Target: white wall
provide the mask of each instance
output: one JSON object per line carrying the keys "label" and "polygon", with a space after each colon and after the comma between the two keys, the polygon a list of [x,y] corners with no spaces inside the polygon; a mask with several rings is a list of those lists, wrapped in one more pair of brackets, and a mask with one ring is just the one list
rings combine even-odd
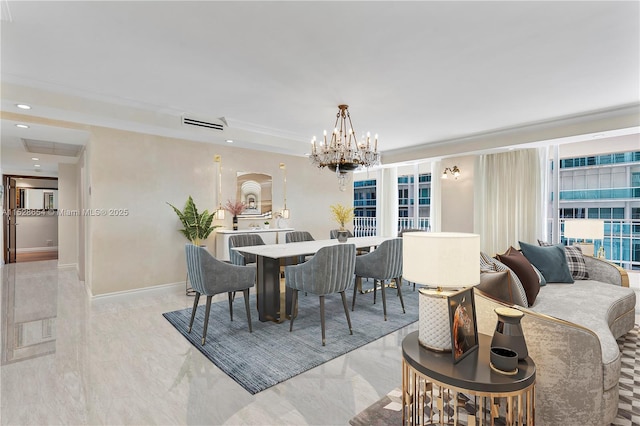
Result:
{"label": "white wall", "polygon": [[[474,172],[475,156],[465,156],[463,157],[448,158],[441,161],[441,165],[443,170],[448,167],[458,166],[461,173],[457,180],[451,176],[447,179],[441,179],[441,232],[474,232]],[[440,174],[432,176],[432,179],[440,179]],[[432,199],[432,204],[436,201]]]}
{"label": "white wall", "polygon": [[[91,188],[87,208],[112,210],[128,209],[128,216],[113,216],[87,217],[88,246],[86,252],[88,285],[94,295],[172,283],[184,282],[186,271],[184,256],[185,239],[178,231],[180,225],[176,215],[166,202],[182,207],[188,196],[192,196],[199,210],[216,208],[218,166],[213,160],[216,154],[222,155],[222,202],[235,198],[236,171],[249,171],[272,174],[273,178],[273,201],[275,211],[282,209],[283,189],[280,161],[287,166],[287,205],[291,212],[290,226],[300,230],[308,230],[317,239],[328,238],[329,230],[335,227],[330,218],[329,205],[339,202],[348,205],[353,203],[353,191],[339,192],[335,175],[328,171],[315,169],[306,158],[267,153],[219,145],[187,141],[103,128],[92,128],[87,154],[88,181]],[[231,228],[233,219],[229,213],[225,220],[215,223]],[[205,244],[214,253],[215,242],[212,236]],[[251,221],[240,221],[240,227],[246,227]]]}
{"label": "white wall", "polygon": [[[45,248],[54,249],[58,244],[58,228],[57,217],[52,210],[47,211],[41,210],[25,210],[21,209],[18,213],[16,220],[17,227],[16,234],[16,248],[18,252]],[[31,216],[21,215],[20,212],[24,213],[28,212],[36,214],[38,216]]]}
{"label": "white wall", "polygon": [[67,215],[66,212],[79,211],[77,189],[78,174],[76,165],[64,164],[60,163],[58,166],[58,181],[59,203],[58,210],[58,265],[63,266],[78,265],[78,238],[79,216]]}

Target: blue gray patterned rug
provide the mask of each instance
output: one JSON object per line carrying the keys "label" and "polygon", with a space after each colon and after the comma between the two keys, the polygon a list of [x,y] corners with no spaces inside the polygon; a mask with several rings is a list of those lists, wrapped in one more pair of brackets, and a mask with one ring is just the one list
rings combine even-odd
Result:
{"label": "blue gray patterned rug", "polygon": [[[373,293],[358,294],[354,311],[349,310],[354,334],[350,335],[341,299],[339,294],[329,295],[325,297],[326,337],[326,346],[322,346],[318,297],[310,294],[306,296],[301,292],[299,296],[299,313],[294,322],[293,332],[289,332],[289,321],[279,324],[259,321],[254,295],[251,296],[251,309],[253,332],[249,334],[242,293],[237,294],[234,304],[234,321],[230,322],[228,304],[226,300],[212,304],[206,342],[202,347],[201,341],[205,308],[202,304],[198,308],[192,332],[187,334],[191,308],[162,314],[184,337],[210,360],[251,394],[257,393],[393,332],[418,320],[418,291],[405,284],[402,288],[406,310],[404,315],[395,289],[387,288],[387,322],[383,317],[381,295],[378,290],[377,303],[373,305]],[[348,305],[351,310],[352,290],[346,290]]]}

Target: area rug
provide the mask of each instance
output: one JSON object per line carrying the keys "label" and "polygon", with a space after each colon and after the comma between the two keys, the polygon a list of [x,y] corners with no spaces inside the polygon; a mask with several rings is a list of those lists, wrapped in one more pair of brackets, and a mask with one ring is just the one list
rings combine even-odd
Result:
{"label": "area rug", "polygon": [[[634,329],[617,341],[621,351],[621,376],[619,382],[619,395],[618,414],[612,425],[617,426],[640,426],[640,326],[636,325]],[[402,424],[402,410],[401,389],[396,388],[353,418],[348,422],[353,426],[375,426],[398,425]],[[475,412],[475,406],[466,405],[468,412]],[[503,419],[496,419],[495,425],[505,424]]]}
{"label": "area rug", "polygon": [[[251,297],[251,309],[253,332],[249,333],[242,294],[235,299],[234,306],[234,320],[230,322],[228,301],[212,303],[206,345],[201,344],[205,307],[201,305],[198,309],[192,331],[187,333],[192,308],[162,314],[184,337],[210,360],[251,394],[257,393],[393,332],[418,320],[418,293],[405,284],[403,290],[406,313],[402,313],[400,302],[395,289],[387,289],[387,321],[384,321],[380,290],[377,296],[377,304],[373,304],[373,293],[358,294],[354,311],[349,310],[354,334],[350,335],[340,295],[336,294],[325,296],[326,346],[322,345],[318,296],[299,294],[299,313],[294,322],[293,332],[289,332],[289,320],[282,323],[260,322],[255,307],[255,297]],[[351,308],[351,291],[347,291],[349,308]]]}

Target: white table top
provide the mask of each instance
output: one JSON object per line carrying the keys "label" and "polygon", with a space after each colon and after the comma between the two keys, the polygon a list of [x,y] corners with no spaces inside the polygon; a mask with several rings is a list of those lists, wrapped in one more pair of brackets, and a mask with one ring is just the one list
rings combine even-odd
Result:
{"label": "white table top", "polygon": [[[321,248],[338,244],[342,244],[336,239],[329,239],[327,240],[318,240],[292,243],[249,246],[233,248],[231,249],[256,255],[275,259],[315,254]],[[376,246],[387,240],[391,239],[396,237],[357,237],[349,238],[345,244],[355,244],[357,248],[362,248]]]}
{"label": "white table top", "polygon": [[253,233],[276,232],[290,232],[294,231],[294,228],[270,228],[268,229],[263,228],[251,229],[234,230],[228,229],[223,229],[219,228],[214,231],[220,234],[238,234]]}

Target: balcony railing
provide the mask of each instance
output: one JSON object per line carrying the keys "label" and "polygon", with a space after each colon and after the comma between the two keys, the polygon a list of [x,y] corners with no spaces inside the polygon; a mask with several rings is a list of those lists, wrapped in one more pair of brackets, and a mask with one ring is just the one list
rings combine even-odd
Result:
{"label": "balcony railing", "polygon": [[596,189],[565,190],[560,192],[560,200],[566,201],[575,200],[592,200],[615,199],[625,199],[640,198],[640,187],[628,187],[624,188]]}
{"label": "balcony railing", "polygon": [[[597,254],[600,247],[604,247],[605,255],[606,259],[626,269],[633,270],[640,270],[640,219],[629,220],[619,219],[604,219],[604,240],[587,240],[586,242],[594,244],[594,253]],[[561,227],[561,241],[565,244],[574,244],[578,240],[564,238],[564,219],[560,219]],[[548,241],[551,241],[551,231],[553,227],[553,221],[549,220]]]}
{"label": "balcony railing", "polygon": [[[377,231],[377,217],[356,217],[354,220],[354,234],[356,237],[369,236],[375,236]],[[404,229],[421,229],[426,231],[430,230],[430,226],[429,217],[419,217],[416,223],[413,218],[402,217],[398,219],[398,232]]]}

